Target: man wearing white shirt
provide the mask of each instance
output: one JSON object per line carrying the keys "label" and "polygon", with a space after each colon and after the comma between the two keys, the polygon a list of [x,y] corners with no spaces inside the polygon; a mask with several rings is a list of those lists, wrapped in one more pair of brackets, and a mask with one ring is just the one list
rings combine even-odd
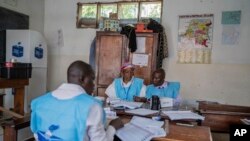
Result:
{"label": "man wearing white shirt", "polygon": [[49,140],[58,139],[56,140],[75,141],[109,141],[113,140],[116,129],[121,128],[123,125],[120,119],[113,120],[108,127],[106,132],[103,123],[103,110],[100,104],[93,97],[89,95],[93,92],[94,88],[94,73],[91,66],[81,61],[74,61],[69,67],[67,73],[68,79],[68,83],[65,83],[55,90],[37,98],[32,101],[31,106],[32,113],[31,116],[31,129],[34,134],[35,139],[39,141]]}
{"label": "man wearing white shirt", "polygon": [[145,94],[146,90],[146,86],[143,83],[143,79],[142,79],[135,77],[134,76],[134,69],[135,69],[133,65],[129,63],[124,63],[121,68],[121,72],[122,76],[121,78],[116,78],[108,87],[105,92],[106,95],[110,98],[118,98],[127,101],[135,101],[139,102],[146,101]]}

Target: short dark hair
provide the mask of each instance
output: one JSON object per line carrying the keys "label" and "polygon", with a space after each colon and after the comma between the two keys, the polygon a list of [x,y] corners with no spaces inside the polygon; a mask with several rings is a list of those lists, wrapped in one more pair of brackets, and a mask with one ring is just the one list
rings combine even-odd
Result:
{"label": "short dark hair", "polygon": [[157,69],[153,72],[153,76],[155,73],[160,73],[165,80],[165,73],[164,69],[160,68],[158,69]]}
{"label": "short dark hair", "polygon": [[84,80],[85,77],[92,74],[93,72],[94,74],[94,72],[90,65],[82,61],[78,60],[70,64],[69,68],[68,66],[67,75],[67,79],[68,83],[80,84],[82,80]]}

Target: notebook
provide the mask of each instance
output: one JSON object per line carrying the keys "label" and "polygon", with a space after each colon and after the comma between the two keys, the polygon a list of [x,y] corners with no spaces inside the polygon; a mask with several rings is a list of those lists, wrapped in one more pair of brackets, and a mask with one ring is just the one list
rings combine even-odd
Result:
{"label": "notebook", "polygon": [[140,117],[134,116],[129,123],[128,123],[122,128],[117,131],[116,134],[122,141],[149,141],[154,137],[162,137],[166,135],[165,129],[161,128],[164,123],[163,121],[157,121],[147,118]]}

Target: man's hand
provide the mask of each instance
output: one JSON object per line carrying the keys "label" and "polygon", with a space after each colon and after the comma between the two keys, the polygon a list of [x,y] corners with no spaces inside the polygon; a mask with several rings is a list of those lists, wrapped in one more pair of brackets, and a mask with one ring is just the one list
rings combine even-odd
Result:
{"label": "man's hand", "polygon": [[143,97],[134,96],[134,101],[137,102],[145,102],[143,103],[147,102],[147,99]]}
{"label": "man's hand", "polygon": [[112,120],[109,125],[113,126],[116,130],[117,130],[123,127],[124,125],[120,118],[115,118],[117,119]]}

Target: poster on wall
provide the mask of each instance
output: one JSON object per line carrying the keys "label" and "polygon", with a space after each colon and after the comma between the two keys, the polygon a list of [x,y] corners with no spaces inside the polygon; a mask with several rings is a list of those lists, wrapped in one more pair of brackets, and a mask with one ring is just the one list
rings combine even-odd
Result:
{"label": "poster on wall", "polygon": [[213,14],[203,14],[201,15],[183,15],[179,16],[178,37],[178,47],[177,49],[178,63],[187,64],[210,64],[211,62],[212,45],[213,25]]}
{"label": "poster on wall", "polygon": [[222,44],[225,45],[234,45],[239,44],[240,30],[241,15],[241,11],[223,11],[222,14],[222,18],[221,22],[223,26],[222,27]]}

